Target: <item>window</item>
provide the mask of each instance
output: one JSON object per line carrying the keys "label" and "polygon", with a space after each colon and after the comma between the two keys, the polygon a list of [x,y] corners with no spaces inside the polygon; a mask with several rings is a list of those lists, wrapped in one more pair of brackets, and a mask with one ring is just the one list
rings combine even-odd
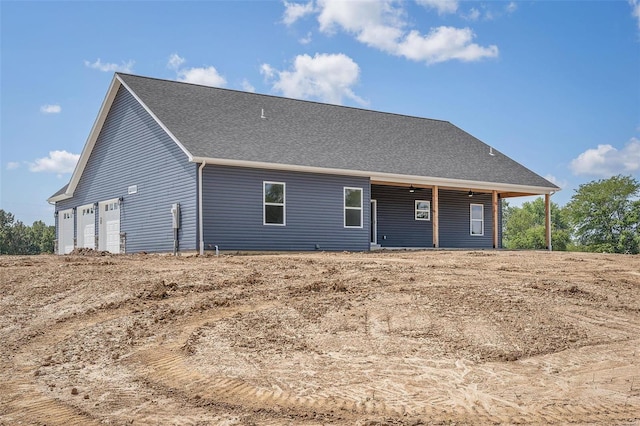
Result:
{"label": "window", "polygon": [[264,204],[263,225],[285,225],[285,183],[275,182],[269,182],[265,181],[263,184],[263,196]]}
{"label": "window", "polygon": [[484,208],[483,204],[470,204],[470,234],[473,236],[484,236]]}
{"label": "window", "polygon": [[422,200],[415,200],[415,220],[419,220],[430,221],[430,201]]}
{"label": "window", "polygon": [[344,226],[349,227],[362,228],[362,215],[363,211],[362,204],[362,188],[354,188],[344,187]]}

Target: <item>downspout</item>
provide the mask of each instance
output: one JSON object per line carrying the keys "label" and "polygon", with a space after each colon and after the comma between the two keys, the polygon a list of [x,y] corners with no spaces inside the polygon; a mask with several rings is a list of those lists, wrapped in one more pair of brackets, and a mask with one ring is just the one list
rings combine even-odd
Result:
{"label": "downspout", "polygon": [[199,203],[199,241],[200,239],[199,248],[199,252],[201,256],[204,255],[204,242],[203,219],[203,170],[206,165],[206,161],[204,159],[198,169],[198,181],[199,189],[198,197]]}

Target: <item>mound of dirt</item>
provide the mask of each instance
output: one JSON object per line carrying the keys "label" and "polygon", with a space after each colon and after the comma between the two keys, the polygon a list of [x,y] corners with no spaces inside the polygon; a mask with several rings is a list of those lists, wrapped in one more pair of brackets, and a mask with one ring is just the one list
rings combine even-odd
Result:
{"label": "mound of dirt", "polygon": [[69,255],[76,256],[106,256],[111,254],[107,251],[104,251],[96,250],[88,248],[74,248],[69,254]]}

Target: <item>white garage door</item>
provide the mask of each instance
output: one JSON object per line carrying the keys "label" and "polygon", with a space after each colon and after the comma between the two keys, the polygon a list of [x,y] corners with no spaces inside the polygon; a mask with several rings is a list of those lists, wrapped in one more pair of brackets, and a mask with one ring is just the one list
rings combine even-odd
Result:
{"label": "white garage door", "polygon": [[99,249],[108,251],[111,253],[120,253],[120,207],[118,199],[115,199],[99,203]]}
{"label": "white garage door", "polygon": [[94,207],[93,203],[88,205],[77,207],[77,246],[81,248],[86,248],[95,249],[95,216]]}
{"label": "white garage door", "polygon": [[58,212],[58,254],[67,254],[74,250],[74,223],[73,210],[69,209]]}

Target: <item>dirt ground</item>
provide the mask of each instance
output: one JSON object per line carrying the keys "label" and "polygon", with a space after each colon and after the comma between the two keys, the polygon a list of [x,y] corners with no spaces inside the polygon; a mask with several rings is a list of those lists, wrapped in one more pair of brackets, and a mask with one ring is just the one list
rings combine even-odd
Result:
{"label": "dirt ground", "polygon": [[401,251],[397,252],[192,256],[128,255],[114,256],[91,252],[64,256],[0,257],[0,424],[75,425],[107,424],[190,425],[366,425],[471,424],[640,424],[640,256],[569,253],[486,251]]}

